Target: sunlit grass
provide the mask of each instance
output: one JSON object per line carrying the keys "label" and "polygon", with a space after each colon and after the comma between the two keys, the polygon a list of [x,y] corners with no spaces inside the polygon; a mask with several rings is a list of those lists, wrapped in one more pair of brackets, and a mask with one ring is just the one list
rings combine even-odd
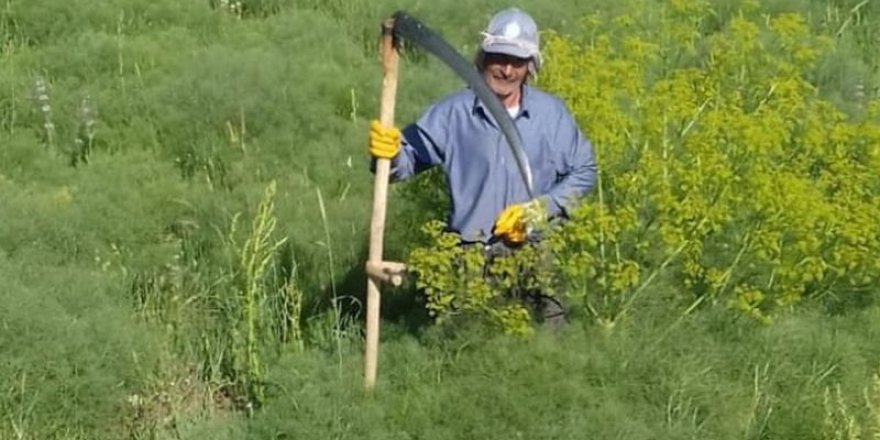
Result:
{"label": "sunlit grass", "polygon": [[[401,321],[385,323],[377,394],[371,399],[361,395],[359,314],[371,190],[365,147],[366,123],[378,110],[379,68],[374,45],[380,21],[397,8],[408,9],[440,31],[467,55],[491,11],[508,4],[494,1],[463,7],[461,2],[264,0],[229,2],[119,0],[67,2],[47,0],[0,2],[0,304],[0,439],[356,437],[361,438],[754,438],[821,438],[823,419],[840,413],[836,389],[865,437],[872,430],[862,396],[880,362],[876,341],[879,318],[868,300],[835,306],[836,317],[806,310],[766,328],[711,312],[684,317],[660,304],[637,302],[612,333],[577,321],[570,334],[511,340],[484,332],[433,328],[415,331],[402,305],[419,308],[408,291],[385,291],[388,315]],[[258,215],[267,182],[274,180],[275,239],[285,239],[251,293],[274,293],[275,309],[278,340],[251,342],[265,368],[253,381],[264,386],[264,406],[249,417],[229,391],[231,378],[220,373],[229,353],[221,324],[249,328],[217,307],[220,292],[232,293],[228,228],[237,213],[247,226]],[[876,92],[875,5],[855,2],[781,1],[764,2],[768,10],[798,10],[837,33],[843,50],[814,73],[821,91],[844,103]],[[412,245],[421,222],[441,214],[443,192],[422,182],[392,188],[386,249],[398,261]],[[417,53],[407,55],[402,66],[397,121],[410,121],[430,101],[462,85],[438,62]],[[581,14],[626,7],[601,1],[522,1],[544,27],[577,29]],[[715,21],[728,20],[731,2],[717,1]]]}

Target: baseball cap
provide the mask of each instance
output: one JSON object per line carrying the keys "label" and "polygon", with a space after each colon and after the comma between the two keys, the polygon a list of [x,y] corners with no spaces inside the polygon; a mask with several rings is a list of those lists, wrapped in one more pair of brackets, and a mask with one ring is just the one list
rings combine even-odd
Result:
{"label": "baseball cap", "polygon": [[482,32],[483,38],[481,48],[484,53],[498,53],[526,59],[533,59],[537,66],[540,62],[539,38],[537,25],[530,15],[517,8],[509,8],[496,13],[489,21],[486,31]]}

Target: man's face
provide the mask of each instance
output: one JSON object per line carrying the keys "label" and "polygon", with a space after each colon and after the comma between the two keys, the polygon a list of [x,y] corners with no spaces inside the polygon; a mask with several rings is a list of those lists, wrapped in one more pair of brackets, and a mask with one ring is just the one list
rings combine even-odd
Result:
{"label": "man's face", "polygon": [[502,99],[518,93],[528,74],[528,59],[519,58],[504,54],[486,53],[484,59],[483,74],[484,78],[492,91]]}

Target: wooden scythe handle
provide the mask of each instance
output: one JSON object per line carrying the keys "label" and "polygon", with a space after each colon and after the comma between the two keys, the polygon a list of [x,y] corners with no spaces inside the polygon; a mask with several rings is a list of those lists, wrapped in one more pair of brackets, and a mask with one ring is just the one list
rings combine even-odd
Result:
{"label": "wooden scythe handle", "polygon": [[[383,25],[381,45],[382,67],[382,85],[380,105],[380,122],[387,127],[394,126],[394,117],[398,68],[398,55],[394,46],[393,35],[394,19],[389,19]],[[376,159],[373,205],[371,222],[368,264],[381,265],[383,261],[383,242],[390,163],[389,159]],[[381,299],[378,280],[371,276],[367,276],[367,287],[366,342],[364,368],[364,384],[367,391],[373,390],[376,382],[379,334],[380,303]]]}

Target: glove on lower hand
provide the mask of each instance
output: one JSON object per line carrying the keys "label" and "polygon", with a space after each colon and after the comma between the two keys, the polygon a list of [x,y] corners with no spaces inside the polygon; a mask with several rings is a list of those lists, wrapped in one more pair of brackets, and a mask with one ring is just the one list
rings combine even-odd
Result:
{"label": "glove on lower hand", "polygon": [[536,227],[541,222],[546,220],[547,214],[545,201],[539,199],[535,199],[526,203],[511,205],[504,209],[497,217],[494,228],[494,235],[499,237],[511,243],[518,244],[525,241],[530,231]]}
{"label": "glove on lower hand", "polygon": [[400,152],[400,143],[401,133],[399,129],[395,127],[386,127],[377,120],[373,120],[370,125],[369,144],[369,151],[372,156],[376,158],[387,159],[392,159]]}

